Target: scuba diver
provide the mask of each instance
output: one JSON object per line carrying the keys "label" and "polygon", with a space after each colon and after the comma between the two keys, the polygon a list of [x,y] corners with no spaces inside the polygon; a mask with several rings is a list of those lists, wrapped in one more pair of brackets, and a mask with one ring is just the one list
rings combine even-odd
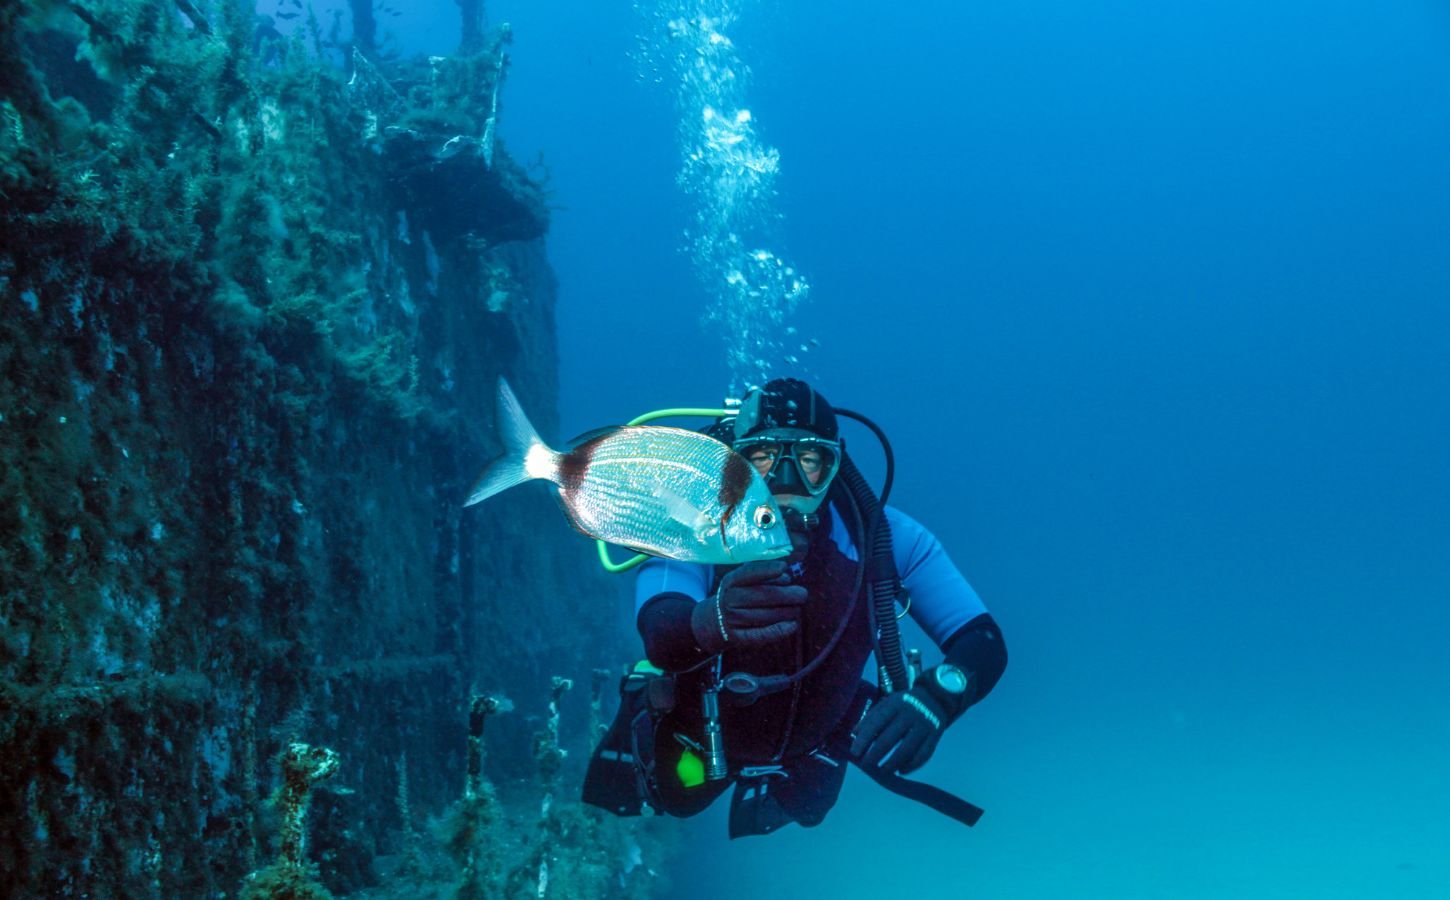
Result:
{"label": "scuba diver", "polygon": [[[1000,631],[982,601],[926,528],[885,503],[893,465],[889,443],[872,422],[847,410],[835,410],[820,393],[801,380],[782,378],[749,392],[733,418],[723,418],[706,430],[741,454],[764,478],[779,506],[793,546],[788,558],[712,567],[653,558],[641,565],[636,586],[636,622],[648,658],[623,679],[621,710],[591,758],[583,800],[621,815],[641,814],[643,803],[669,815],[690,816],[706,808],[732,784],[729,836],[765,834],[787,824],[818,825],[836,802],[849,760],[887,789],[922,802],[970,826],[982,810],[934,787],[902,777],[930,760],[945,729],[992,690],[1006,667],[1007,655]],[[887,479],[879,501],[844,451],[836,413],[862,421],[876,433],[886,451]],[[943,651],[943,662],[925,670],[903,658],[896,622],[899,605]],[[877,681],[861,678],[873,653],[876,657]]]}

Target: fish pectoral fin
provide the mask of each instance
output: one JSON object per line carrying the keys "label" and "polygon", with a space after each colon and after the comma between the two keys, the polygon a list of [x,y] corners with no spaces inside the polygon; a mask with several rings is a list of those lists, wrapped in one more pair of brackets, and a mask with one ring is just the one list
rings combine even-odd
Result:
{"label": "fish pectoral fin", "polygon": [[670,488],[662,486],[658,491],[658,495],[671,519],[690,529],[698,536],[708,536],[717,525],[705,512],[694,505],[688,500]]}

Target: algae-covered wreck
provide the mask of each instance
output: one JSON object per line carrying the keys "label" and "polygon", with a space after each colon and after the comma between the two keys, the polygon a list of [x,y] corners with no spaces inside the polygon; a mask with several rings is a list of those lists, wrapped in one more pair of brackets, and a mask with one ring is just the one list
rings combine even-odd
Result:
{"label": "algae-covered wreck", "polygon": [[554,284],[541,242],[549,221],[540,183],[500,146],[496,133],[509,30],[485,27],[479,3],[460,3],[463,44],[453,57],[410,60],[380,57],[366,0],[349,37],[290,0],[306,24],[285,38],[248,4],[178,0],[33,0],[0,5],[0,595],[0,878],[12,896],[644,896],[658,888],[648,862],[661,852],[658,836],[580,808],[572,798],[601,697],[561,686],[617,662],[626,649],[596,640],[614,628],[613,587],[585,569],[587,546],[567,541],[555,514],[523,496],[465,515],[459,505],[477,465],[494,453],[492,388],[503,373],[536,408],[549,408],[555,393]]}

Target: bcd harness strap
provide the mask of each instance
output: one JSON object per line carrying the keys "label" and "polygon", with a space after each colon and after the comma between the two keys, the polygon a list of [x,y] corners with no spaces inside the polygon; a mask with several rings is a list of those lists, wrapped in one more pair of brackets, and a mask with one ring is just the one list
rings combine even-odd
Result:
{"label": "bcd harness strap", "polygon": [[913,781],[875,767],[862,765],[858,762],[856,766],[880,786],[896,794],[921,803],[969,827],[974,826],[984,813],[983,809],[939,788],[920,782]]}

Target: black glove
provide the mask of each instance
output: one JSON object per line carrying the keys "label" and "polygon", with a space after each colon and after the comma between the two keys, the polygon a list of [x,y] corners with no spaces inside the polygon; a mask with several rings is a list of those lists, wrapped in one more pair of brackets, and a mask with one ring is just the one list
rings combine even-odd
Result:
{"label": "black glove", "polygon": [[691,615],[691,629],[699,648],[711,654],[719,653],[728,645],[757,646],[790,637],[798,631],[801,607],[807,600],[807,590],[803,587],[789,584],[786,577],[787,566],[782,560],[746,563],[726,574],[714,597],[697,604]]}
{"label": "black glove", "polygon": [[855,730],[851,753],[859,764],[901,774],[916,770],[927,762],[934,752],[942,733],[969,705],[968,694],[950,694],[937,684],[929,670],[918,677],[912,688],[885,696],[872,705]]}

